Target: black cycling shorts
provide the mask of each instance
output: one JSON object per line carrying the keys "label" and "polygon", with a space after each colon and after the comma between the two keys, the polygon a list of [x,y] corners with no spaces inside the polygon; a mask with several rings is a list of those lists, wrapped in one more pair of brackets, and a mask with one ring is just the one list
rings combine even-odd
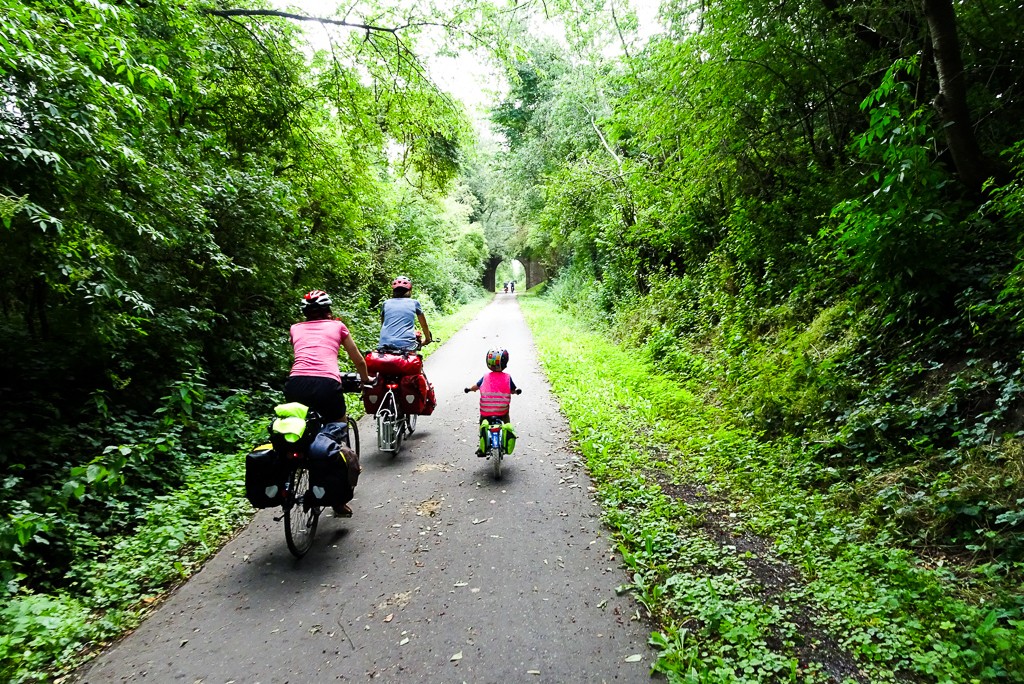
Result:
{"label": "black cycling shorts", "polygon": [[330,422],[342,421],[346,414],[346,406],[341,383],[332,378],[319,376],[290,376],[284,385],[284,394],[287,401],[302,403],[316,411],[321,417]]}

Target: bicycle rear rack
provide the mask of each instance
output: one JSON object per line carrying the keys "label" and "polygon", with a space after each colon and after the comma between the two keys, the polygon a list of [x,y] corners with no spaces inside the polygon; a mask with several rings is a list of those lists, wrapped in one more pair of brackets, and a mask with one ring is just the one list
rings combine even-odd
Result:
{"label": "bicycle rear rack", "polygon": [[397,451],[400,432],[404,427],[400,418],[392,407],[397,407],[397,402],[393,390],[389,388],[386,393],[375,416],[377,425],[378,449],[382,451]]}

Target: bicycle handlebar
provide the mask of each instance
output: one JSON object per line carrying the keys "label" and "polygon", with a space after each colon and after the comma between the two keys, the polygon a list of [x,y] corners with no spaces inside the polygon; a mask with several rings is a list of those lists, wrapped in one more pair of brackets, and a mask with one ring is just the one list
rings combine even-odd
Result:
{"label": "bicycle handlebar", "polygon": [[[523,391],[519,388],[518,388],[513,392],[517,395],[521,395]],[[474,390],[471,388],[464,388],[464,393],[468,393]]]}

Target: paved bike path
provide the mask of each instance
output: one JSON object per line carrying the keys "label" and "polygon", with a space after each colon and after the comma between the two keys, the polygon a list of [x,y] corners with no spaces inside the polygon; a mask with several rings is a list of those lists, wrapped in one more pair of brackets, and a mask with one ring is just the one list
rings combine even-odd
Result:
{"label": "paved bike path", "polygon": [[[275,510],[264,511],[138,629],[80,671],[77,682],[293,683],[330,681],[445,682],[647,682],[652,653],[646,645],[649,626],[633,619],[636,603],[614,591],[626,578],[588,490],[589,480],[566,445],[568,429],[538,365],[531,336],[513,295],[501,295],[427,360],[425,369],[438,394],[435,415],[423,418],[396,458],[377,452],[371,419],[360,420],[363,471],[353,504],[354,518],[340,521],[323,515],[312,550],[300,561],[289,555]],[[511,414],[519,436],[517,451],[505,460],[501,481],[493,479],[488,461],[474,456],[478,395],[461,391],[485,373],[485,350],[501,345],[511,352],[509,372],[524,394],[513,398]]]}

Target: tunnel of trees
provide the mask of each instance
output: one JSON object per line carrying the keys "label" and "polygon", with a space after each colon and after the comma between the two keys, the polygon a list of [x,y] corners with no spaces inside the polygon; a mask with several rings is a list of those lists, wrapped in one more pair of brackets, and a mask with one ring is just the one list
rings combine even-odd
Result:
{"label": "tunnel of trees", "polygon": [[[1024,580],[1024,401],[1024,251],[1024,9],[996,0],[824,0],[804,2],[664,0],[656,18],[639,16],[624,0],[463,3],[447,12],[369,1],[353,14],[318,22],[331,36],[326,47],[310,49],[302,29],[312,19],[253,2],[0,0],[0,422],[3,426],[0,573],[6,598],[59,594],[88,581],[90,559],[108,552],[105,541],[131,530],[155,496],[180,486],[190,469],[248,440],[244,420],[272,405],[290,354],[285,332],[306,289],[326,288],[359,341],[375,339],[376,310],[395,274],[409,273],[427,310],[445,313],[479,296],[498,265],[516,258],[525,269],[523,290],[546,279],[545,295],[591,320],[671,376],[700,378],[760,436],[813,444],[818,487],[871,480],[878,486],[857,492],[857,503],[889,517],[901,548],[941,548],[952,558],[993,558],[1007,582]],[[495,64],[505,82],[485,122],[497,142],[478,136],[471,113],[433,82],[424,54],[440,37]],[[6,610],[7,624],[27,624],[53,607],[26,599]],[[1024,629],[1020,604],[999,614],[1001,629]],[[555,20],[565,38],[531,28]]]}

